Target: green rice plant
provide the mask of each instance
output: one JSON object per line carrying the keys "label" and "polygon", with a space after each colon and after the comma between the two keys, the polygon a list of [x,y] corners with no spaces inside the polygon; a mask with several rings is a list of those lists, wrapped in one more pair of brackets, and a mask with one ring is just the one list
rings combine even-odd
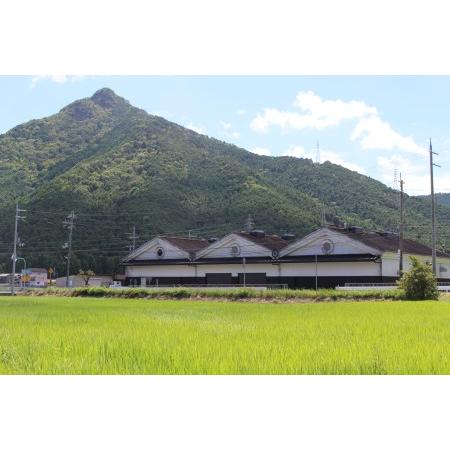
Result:
{"label": "green rice plant", "polygon": [[[407,302],[357,302],[353,301],[292,303],[279,299],[279,304],[241,302],[193,301],[122,299],[123,290],[116,289],[117,298],[52,296],[0,297],[0,373],[7,374],[450,374],[450,302],[447,295],[441,301]],[[132,295],[145,295],[144,291],[136,288]],[[257,295],[267,295],[264,290]]]}

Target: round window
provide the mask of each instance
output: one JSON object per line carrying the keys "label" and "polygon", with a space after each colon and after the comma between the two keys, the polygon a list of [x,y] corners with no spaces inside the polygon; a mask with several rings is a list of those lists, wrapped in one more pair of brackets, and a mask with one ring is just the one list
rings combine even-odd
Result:
{"label": "round window", "polygon": [[322,248],[322,252],[325,254],[331,254],[334,250],[334,244],[331,240],[327,240],[323,243]]}
{"label": "round window", "polygon": [[160,249],[159,247],[156,251],[157,256],[159,257],[163,257],[164,255],[164,249],[160,247]]}
{"label": "round window", "polygon": [[240,252],[240,250],[239,246],[235,245],[231,247],[231,255],[234,256],[239,256]]}

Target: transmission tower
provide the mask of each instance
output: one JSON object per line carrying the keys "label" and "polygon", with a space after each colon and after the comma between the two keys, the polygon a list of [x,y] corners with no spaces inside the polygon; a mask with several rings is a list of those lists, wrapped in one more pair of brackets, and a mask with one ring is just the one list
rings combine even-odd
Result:
{"label": "transmission tower", "polygon": [[248,215],[248,217],[245,223],[245,229],[247,232],[251,232],[254,227],[255,224],[251,216],[252,215]]}
{"label": "transmission tower", "polygon": [[130,252],[135,250],[136,246],[136,240],[140,237],[136,235],[136,228],[134,225],[132,233],[125,233],[128,235],[128,239],[129,239],[132,241],[130,246],[129,248]]}

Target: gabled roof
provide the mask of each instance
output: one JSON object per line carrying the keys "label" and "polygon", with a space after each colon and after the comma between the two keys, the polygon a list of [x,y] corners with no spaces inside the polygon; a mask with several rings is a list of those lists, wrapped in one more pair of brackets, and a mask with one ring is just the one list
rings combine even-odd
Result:
{"label": "gabled roof", "polygon": [[276,235],[269,235],[265,234],[264,236],[256,236],[248,232],[242,231],[238,231],[233,233],[253,242],[270,250],[279,250],[288,245],[290,242],[285,240],[280,237]]}
{"label": "gabled roof", "polygon": [[233,247],[242,248],[243,252],[239,256],[240,258],[245,257],[255,257],[272,258],[272,251],[279,250],[284,247],[289,243],[278,236],[265,234],[259,235],[243,231],[235,231],[226,235],[220,239],[211,243],[210,245],[197,253],[197,260],[201,260],[209,258],[227,258],[231,260],[233,257],[231,251]]}
{"label": "gabled roof", "polygon": [[301,238],[291,242],[284,248],[280,252],[280,259],[309,255],[319,255],[324,253],[323,246],[326,241],[330,242],[332,246],[331,254],[350,254],[354,255],[363,254],[378,255],[384,252],[372,246],[367,245],[357,240],[353,239],[349,236],[343,236],[335,230],[328,227],[322,227]]}
{"label": "gabled roof", "polygon": [[195,253],[209,245],[209,243],[206,239],[194,238],[189,238],[170,236],[160,235],[144,243],[124,258],[124,262],[132,261],[150,249],[154,245],[161,241],[165,241],[173,248],[175,248],[182,253],[176,257],[178,260],[181,256],[182,259],[190,259],[192,253]]}
{"label": "gabled roof", "polygon": [[[357,229],[347,229],[329,226],[328,229],[335,231],[350,238],[358,241],[370,247],[375,248],[383,252],[397,252],[399,247],[399,235],[391,233],[384,233],[372,231],[368,231]],[[416,241],[409,239],[403,239],[403,249],[404,253],[422,255],[426,256],[431,255],[432,251],[430,247]],[[449,257],[450,255],[437,251],[436,256]]]}
{"label": "gabled roof", "polygon": [[167,241],[173,245],[187,252],[195,252],[200,250],[204,248],[210,244],[207,239],[195,238],[179,237],[160,235],[159,238]]}

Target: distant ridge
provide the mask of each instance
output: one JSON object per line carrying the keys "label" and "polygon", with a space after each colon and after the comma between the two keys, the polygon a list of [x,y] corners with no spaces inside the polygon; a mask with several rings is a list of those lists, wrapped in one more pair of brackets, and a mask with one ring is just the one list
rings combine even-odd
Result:
{"label": "distant ridge", "polygon": [[[73,102],[54,115],[22,124],[0,136],[0,206],[2,213],[0,220],[0,271],[9,271],[10,262],[14,204],[17,199],[27,212],[27,218],[20,226],[20,236],[25,245],[19,250],[29,266],[41,267],[56,266],[60,273],[64,268],[64,244],[67,234],[61,223],[70,211],[74,210],[77,216],[74,238],[74,272],[81,267],[94,269],[98,274],[114,271],[130,245],[127,235],[135,225],[140,242],[158,233],[176,235],[192,233],[201,237],[218,236],[229,231],[242,228],[247,217],[251,214],[258,228],[277,234],[288,232],[301,236],[313,230],[320,225],[324,201],[327,220],[345,222],[368,229],[396,231],[398,222],[398,194],[377,180],[328,162],[319,165],[308,159],[288,157],[263,157],[226,143],[200,134],[135,107],[108,88],[102,88],[90,97]],[[428,242],[429,204],[426,199],[406,197],[407,235]],[[437,219],[450,224],[450,207],[439,206]]]}
{"label": "distant ridge", "polygon": [[[450,207],[450,193],[436,193],[435,196],[436,201],[438,204]],[[430,201],[430,195],[426,195],[422,196],[418,196],[418,198],[426,199]]]}

